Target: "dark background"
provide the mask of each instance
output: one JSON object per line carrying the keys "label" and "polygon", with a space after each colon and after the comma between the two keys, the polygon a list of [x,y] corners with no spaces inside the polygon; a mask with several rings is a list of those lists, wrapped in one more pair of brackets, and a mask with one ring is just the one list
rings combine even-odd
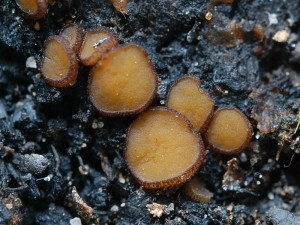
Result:
{"label": "dark background", "polygon": [[[83,224],[259,224],[299,224],[300,219],[295,213],[300,213],[300,180],[299,133],[294,134],[300,102],[300,77],[299,73],[300,47],[296,47],[299,40],[299,2],[295,0],[236,0],[231,4],[214,4],[209,0],[140,0],[127,3],[128,15],[117,13],[108,0],[97,0],[81,1],[77,0],[51,1],[46,17],[39,22],[39,31],[35,21],[25,19],[13,0],[1,0],[0,6],[0,224],[70,224],[70,219],[80,217]],[[184,194],[182,188],[159,193],[150,193],[140,189],[129,173],[122,157],[126,129],[135,117],[113,118],[102,117],[92,107],[88,100],[86,88],[89,69],[81,67],[76,85],[65,89],[58,89],[47,86],[39,74],[39,68],[26,68],[27,57],[34,57],[39,65],[43,50],[43,44],[46,38],[59,32],[66,22],[76,22],[87,28],[101,25],[113,28],[120,35],[122,43],[137,43],[147,51],[160,78],[158,93],[153,105],[164,105],[167,91],[172,82],[186,74],[193,74],[201,79],[202,86],[216,101],[217,107],[235,106],[245,113],[253,125],[254,133],[251,145],[247,151],[236,156],[223,156],[209,152],[201,169],[197,174],[214,195],[211,205],[191,202]],[[160,218],[154,218],[145,206],[154,202],[169,206]],[[284,44],[272,40],[273,34],[285,29],[290,35]],[[263,34],[253,31],[254,24],[263,27]],[[205,20],[205,13],[212,12],[212,21]],[[78,199],[74,186],[82,199]],[[235,162],[234,166],[227,166]]]}

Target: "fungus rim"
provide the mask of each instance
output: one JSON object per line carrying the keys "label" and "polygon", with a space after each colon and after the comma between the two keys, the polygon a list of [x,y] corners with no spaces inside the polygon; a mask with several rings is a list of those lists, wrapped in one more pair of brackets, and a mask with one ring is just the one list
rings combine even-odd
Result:
{"label": "fungus rim", "polygon": [[48,5],[48,1],[46,0],[35,0],[37,5],[37,11],[33,13],[25,12],[19,0],[16,0],[16,3],[18,7],[22,12],[26,18],[35,20],[39,20],[46,16]]}
{"label": "fungus rim", "polygon": [[[227,155],[234,155],[238,154],[242,152],[248,148],[251,142],[252,137],[253,129],[250,122],[243,112],[242,112],[238,109],[235,107],[224,107],[218,109],[214,112],[213,117],[218,113],[221,111],[226,110],[233,110],[239,114],[243,119],[246,123],[247,127],[247,133],[246,140],[238,147],[230,150],[218,147],[217,148],[214,144],[210,143],[207,132],[204,134],[204,141],[207,148],[217,153]],[[208,126],[208,128],[207,130],[208,132],[209,126],[213,119],[211,119],[211,120]]]}
{"label": "fungus rim", "polygon": [[[214,194],[210,190],[206,188],[204,183],[197,175],[193,177],[188,181],[184,184],[183,188],[185,195],[193,201],[198,202],[204,204],[210,204],[212,200]],[[212,195],[210,196],[205,196],[203,195],[201,196],[197,194],[192,185],[196,183],[192,183],[193,181],[197,183],[197,185],[201,185],[203,189],[204,189],[208,192]],[[205,197],[210,197],[206,199],[205,198]]]}
{"label": "fungus rim", "polygon": [[69,23],[71,24],[67,24],[64,26],[62,28],[59,32],[59,36],[60,36],[67,40],[68,41],[65,37],[62,36],[62,34],[67,28],[71,27],[75,27],[76,31],[76,39],[74,45],[72,46],[71,42],[70,45],[77,56],[81,48],[81,46],[83,42],[84,34],[85,34],[84,29],[82,26],[77,23]]}
{"label": "fungus rim", "polygon": [[[205,90],[201,88],[201,81],[199,78],[192,74],[187,74],[178,79],[170,86],[166,99],[166,106],[169,108],[170,108],[168,105],[170,94],[173,88],[181,81],[185,79],[190,78],[197,82],[198,88],[199,91],[200,89],[203,93],[205,95],[210,99],[212,100],[213,104],[213,106],[209,113],[209,115],[206,120],[199,129],[194,128],[196,131],[202,134],[205,133],[214,114],[215,108],[215,101]],[[187,116],[183,115],[182,113],[178,112],[180,114],[184,116],[188,120]],[[174,108],[173,110],[174,110],[177,112]],[[192,124],[190,121],[189,122]]]}
{"label": "fungus rim", "polygon": [[[149,190],[166,189],[178,186],[184,183],[190,179],[199,169],[203,163],[206,155],[206,150],[201,135],[195,130],[190,122],[181,114],[174,110],[167,107],[161,106],[153,107],[139,115],[139,117],[134,120],[128,128],[126,134],[125,148],[123,154],[124,160],[130,172],[134,178],[141,187]],[[137,176],[132,168],[127,161],[128,148],[129,136],[132,126],[139,118],[149,111],[157,111],[155,110],[168,112],[181,119],[186,123],[192,134],[198,138],[199,149],[198,147],[199,153],[197,159],[194,164],[177,176],[176,177],[164,180],[152,182],[146,181]]]}
{"label": "fungus rim", "polygon": [[128,3],[127,0],[111,0],[111,2],[113,6],[114,9],[118,12],[124,14],[122,15],[126,15],[128,14],[127,3]]}
{"label": "fungus rim", "polygon": [[[135,115],[140,113],[144,111],[151,105],[157,94],[158,86],[158,76],[150,59],[149,56],[145,50],[140,46],[136,44],[132,43],[128,43],[126,44],[120,45],[107,53],[104,56],[91,70],[88,77],[88,88],[87,86],[88,92],[88,96],[89,100],[93,106],[94,109],[102,115],[108,117],[117,117],[122,116]],[[106,59],[108,59],[107,58],[109,54],[119,50],[120,49],[125,47],[129,47],[131,46],[138,47],[143,53],[147,58],[149,65],[154,77],[154,83],[155,87],[150,97],[139,109],[133,110],[126,110],[121,112],[119,111],[112,112],[100,109],[94,104],[92,95],[91,94],[92,73],[100,66],[102,65],[102,61]]]}
{"label": "fungus rim", "polygon": [[[40,62],[41,73],[46,83],[54,87],[61,88],[72,86],[76,83],[78,74],[78,67],[79,67],[76,55],[68,40],[60,36],[56,35],[52,36],[51,36],[45,41],[44,46],[44,54],[41,63]],[[43,66],[45,58],[45,51],[47,43],[53,40],[53,39],[59,43],[64,49],[68,55],[69,56],[70,66],[67,73],[66,74],[63,78],[59,80],[55,80],[48,77],[47,76],[43,71]]]}
{"label": "fungus rim", "polygon": [[[105,55],[116,47],[119,43],[120,39],[117,33],[113,30],[107,27],[101,26],[97,26],[99,27],[94,27],[90,28],[84,32],[82,42],[78,52],[78,56],[79,60],[83,65],[88,66],[93,66],[97,65],[100,61],[104,59]],[[96,51],[92,53],[89,57],[85,58],[82,58],[81,55],[82,52],[86,41],[87,35],[90,32],[94,33],[98,32],[102,32],[107,33],[112,36],[108,38],[101,43],[98,47],[97,45]]]}

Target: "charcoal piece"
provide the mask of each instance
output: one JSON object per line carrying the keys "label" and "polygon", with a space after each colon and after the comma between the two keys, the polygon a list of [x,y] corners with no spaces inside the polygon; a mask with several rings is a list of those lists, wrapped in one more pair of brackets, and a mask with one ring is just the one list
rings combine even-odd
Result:
{"label": "charcoal piece", "polygon": [[298,214],[293,213],[283,209],[277,208],[273,207],[275,208],[270,209],[267,213],[270,220],[275,225],[299,225],[300,223],[300,215]]}
{"label": "charcoal piece", "polygon": [[38,113],[37,113],[35,104],[32,100],[28,99],[18,103],[16,108],[12,116],[12,120],[16,127],[27,132],[37,128],[37,127],[41,121],[41,120]]}
{"label": "charcoal piece", "polygon": [[44,156],[43,155],[35,154],[34,153],[32,154],[18,155],[16,161],[18,161],[14,164],[18,165],[19,169],[23,172],[25,173],[40,174],[42,173],[47,169],[50,164],[49,160]]}
{"label": "charcoal piece", "polygon": [[5,105],[3,101],[0,101],[0,119],[6,118],[8,116],[7,113]]}
{"label": "charcoal piece", "polygon": [[35,218],[35,223],[39,225],[51,225],[55,224],[60,225],[70,225],[70,221],[72,218],[72,217],[69,212],[65,209],[63,207],[52,204],[51,203],[47,209],[41,212],[36,213]]}

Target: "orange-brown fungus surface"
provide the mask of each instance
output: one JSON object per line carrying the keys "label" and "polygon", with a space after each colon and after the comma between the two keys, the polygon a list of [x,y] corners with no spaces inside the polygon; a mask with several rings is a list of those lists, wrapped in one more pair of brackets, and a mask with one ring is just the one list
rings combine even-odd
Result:
{"label": "orange-brown fungus surface", "polygon": [[61,32],[60,31],[60,36],[64,37],[65,39],[69,41],[70,45],[73,49],[75,53],[79,53],[78,52],[81,46],[83,37],[83,29],[80,25],[76,24],[70,24],[63,28]]}
{"label": "orange-brown fungus surface", "polygon": [[261,42],[263,41],[265,36],[265,32],[262,26],[258,24],[257,24],[253,25],[253,26],[250,32],[251,33],[253,37],[251,38],[254,39],[256,41]]}
{"label": "orange-brown fungus surface", "polygon": [[112,3],[114,8],[115,8],[115,10],[124,14],[127,14],[128,12],[126,5],[127,5],[128,0],[111,0]]}
{"label": "orange-brown fungus surface", "polygon": [[174,111],[164,107],[153,108],[139,116],[137,120],[132,124],[128,131],[125,154],[125,160],[130,170],[140,185],[148,189],[166,188],[179,185],[189,179],[199,168],[205,156],[205,150],[200,136],[195,133],[186,119]]}
{"label": "orange-brown fungus surface", "polygon": [[147,55],[141,47],[132,44],[120,47],[112,51],[96,66],[92,70],[89,77],[89,94],[91,102],[99,112],[107,116],[116,116],[136,114],[147,108],[151,103],[155,95],[157,87],[157,76]]}
{"label": "orange-brown fungus surface", "polygon": [[50,85],[56,87],[67,87],[76,83],[77,76],[78,70],[78,64],[75,53],[74,53],[67,40],[59,36],[53,36],[48,39],[45,43],[44,55],[41,66],[41,71],[46,82]]}
{"label": "orange-brown fungus surface", "polygon": [[210,1],[214,4],[233,4],[234,0],[212,0]]}
{"label": "orange-brown fungus surface", "polygon": [[249,146],[251,139],[252,133],[252,129],[251,125],[245,115],[241,112],[235,108],[224,108],[218,110],[215,112],[206,132],[205,137],[206,143],[210,149],[214,150],[219,153],[224,154],[235,154],[239,153],[244,150]]}
{"label": "orange-brown fungus surface", "polygon": [[16,2],[18,6],[25,14],[28,18],[37,20],[42,18],[45,16],[47,9],[48,4],[47,0],[16,0]]}
{"label": "orange-brown fungus surface", "polygon": [[119,43],[119,38],[115,35],[111,29],[104,27],[97,27],[99,28],[90,29],[90,30],[86,32],[79,54],[79,57],[82,64],[88,66],[92,66],[96,64],[102,57],[102,56],[114,47]]}
{"label": "orange-brown fungus surface", "polygon": [[213,197],[213,193],[206,189],[202,181],[198,177],[194,177],[184,185],[184,190],[186,195],[192,199],[194,201],[202,203],[206,203],[206,204],[211,202],[211,198]]}
{"label": "orange-brown fungus surface", "polygon": [[167,103],[167,107],[173,109],[187,117],[187,118],[192,124],[197,131],[204,132],[210,119],[213,114],[214,106],[214,100],[200,88],[200,81],[195,77],[189,76],[185,76],[176,82],[171,88],[168,95]]}

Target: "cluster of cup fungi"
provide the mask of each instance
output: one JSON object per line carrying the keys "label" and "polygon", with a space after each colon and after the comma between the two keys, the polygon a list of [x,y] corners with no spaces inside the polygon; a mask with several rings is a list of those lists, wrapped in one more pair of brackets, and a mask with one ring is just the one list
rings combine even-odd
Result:
{"label": "cluster of cup fungi", "polygon": [[[236,108],[222,108],[215,110],[215,102],[200,86],[200,80],[192,75],[185,75],[171,86],[167,97],[166,106],[154,107],[148,109],[156,95],[158,83],[158,77],[146,52],[140,46],[133,44],[119,45],[119,38],[111,29],[104,27],[93,28],[86,31],[79,24],[70,24],[62,29],[59,34],[48,38],[44,46],[44,54],[41,64],[41,71],[46,83],[57,88],[64,88],[76,84],[79,62],[86,66],[93,66],[90,72],[88,80],[88,95],[92,104],[99,113],[109,117],[133,115],[141,114],[128,129],[126,137],[126,147],[124,154],[126,164],[136,180],[143,188],[150,190],[166,189],[179,186],[189,180],[184,187],[186,192],[194,201],[209,202],[211,194],[203,185],[198,177],[191,179],[199,169],[204,160],[206,153],[206,148],[221,154],[232,155],[237,154],[248,148],[252,135],[252,127],[246,116]],[[36,3],[41,3],[43,0],[37,0]],[[43,4],[37,4],[39,9]]]}
{"label": "cluster of cup fungi", "polygon": [[[201,136],[202,134],[207,148],[222,154],[236,154],[246,149],[250,143],[252,132],[251,126],[247,118],[238,110],[234,108],[225,108],[219,109],[214,112],[215,102],[205,91],[200,88],[200,81],[194,76],[185,76],[172,85],[169,91],[165,107],[156,107],[146,110],[155,97],[158,82],[157,75],[146,53],[141,47],[134,44],[118,45],[119,38],[107,28],[100,27],[91,29],[85,32],[76,24],[72,24],[63,29],[58,36],[50,37],[45,43],[44,55],[41,66],[42,75],[47,83],[56,87],[68,87],[76,82],[78,67],[77,56],[82,65],[95,66],[90,70],[88,85],[88,95],[92,104],[102,115],[111,117],[133,115],[143,112],[133,123],[128,130],[124,155],[127,165],[139,184],[147,189],[164,189],[180,185],[190,179],[198,170],[204,159],[206,152]],[[188,184],[195,184],[195,179]]]}
{"label": "cluster of cup fungi", "polygon": [[[35,20],[39,20],[43,18],[46,14],[47,13],[48,5],[50,0],[16,0],[16,2],[18,6],[23,13],[25,17],[31,19]],[[112,4],[116,11],[117,11],[123,14],[127,14],[127,7],[126,9],[127,0],[111,0]]]}

